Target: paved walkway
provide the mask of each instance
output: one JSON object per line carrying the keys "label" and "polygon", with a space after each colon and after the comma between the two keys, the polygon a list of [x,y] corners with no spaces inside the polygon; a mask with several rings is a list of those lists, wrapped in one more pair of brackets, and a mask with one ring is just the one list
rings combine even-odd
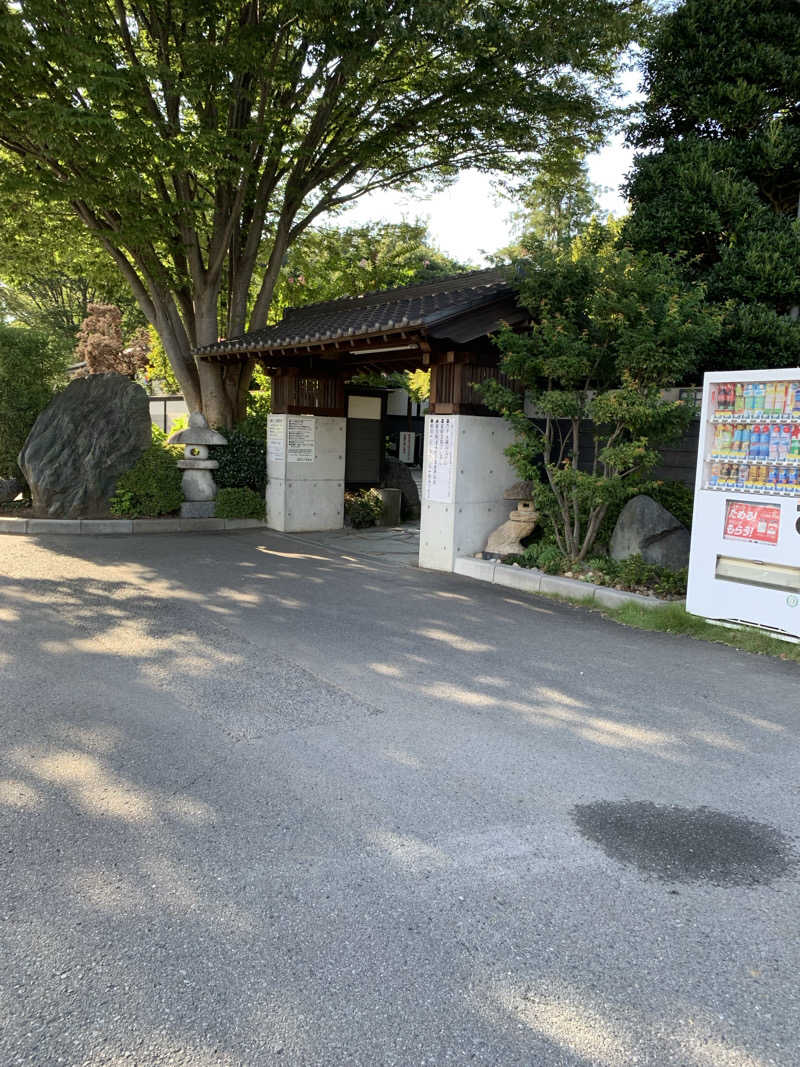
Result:
{"label": "paved walkway", "polygon": [[337,530],[286,535],[302,543],[313,544],[323,547],[343,559],[354,556],[362,556],[401,566],[418,566],[420,527],[418,521],[406,523],[396,527],[377,527],[358,530],[348,527]]}
{"label": "paved walkway", "polygon": [[364,535],[340,533],[329,547],[259,529],[243,533],[113,537],[5,537],[0,546],[0,1062],[13,1067],[136,1065],[143,1067],[724,1067],[796,1067],[800,1045],[800,804],[800,672],[797,666],[679,637],[628,629],[581,608],[388,561],[403,533],[376,534],[388,543],[385,557],[346,550]]}

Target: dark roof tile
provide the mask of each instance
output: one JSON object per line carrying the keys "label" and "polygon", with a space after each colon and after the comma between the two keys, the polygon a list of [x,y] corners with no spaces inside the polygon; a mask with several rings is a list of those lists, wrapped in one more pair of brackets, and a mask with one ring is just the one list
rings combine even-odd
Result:
{"label": "dark roof tile", "polygon": [[416,285],[367,293],[360,297],[340,299],[287,309],[281,322],[267,328],[198,349],[199,356],[210,356],[233,351],[274,349],[312,343],[347,336],[378,333],[404,328],[434,325],[512,292],[507,268],[492,268],[448,277]]}

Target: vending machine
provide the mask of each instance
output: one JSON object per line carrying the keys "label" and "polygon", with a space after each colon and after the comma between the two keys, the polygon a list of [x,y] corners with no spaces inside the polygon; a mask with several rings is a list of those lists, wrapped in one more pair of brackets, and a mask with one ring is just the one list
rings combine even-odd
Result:
{"label": "vending machine", "polygon": [[782,370],[706,374],[704,380],[687,597],[687,611],[709,619],[754,625],[800,640],[800,367]]}

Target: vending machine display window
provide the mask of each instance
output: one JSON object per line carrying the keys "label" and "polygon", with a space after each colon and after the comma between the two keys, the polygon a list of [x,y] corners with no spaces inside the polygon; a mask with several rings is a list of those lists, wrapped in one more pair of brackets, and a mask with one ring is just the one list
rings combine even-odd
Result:
{"label": "vending machine display window", "polygon": [[689,611],[713,619],[751,623],[800,639],[800,606],[798,602],[800,567],[800,368],[786,370],[705,375],[703,391],[687,605]]}

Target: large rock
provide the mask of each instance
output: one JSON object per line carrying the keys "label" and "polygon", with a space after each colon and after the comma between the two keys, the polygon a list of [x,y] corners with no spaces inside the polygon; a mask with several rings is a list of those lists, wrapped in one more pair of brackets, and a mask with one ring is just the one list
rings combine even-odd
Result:
{"label": "large rock", "polygon": [[406,518],[419,517],[420,502],[418,489],[409,469],[404,463],[393,457],[385,457],[383,464],[381,487],[401,490],[403,502],[403,513]]}
{"label": "large rock", "polygon": [[151,424],[147,394],[139,385],[116,373],[106,373],[73,380],[38,417],[19,456],[18,462],[31,490],[33,507],[40,516],[64,518],[102,517],[108,513],[108,505],[119,476],[134,465],[151,440]]}
{"label": "large rock", "polygon": [[646,562],[677,570],[688,566],[690,539],[689,531],[666,509],[647,495],[637,495],[627,502],[620,514],[610,542],[610,556],[616,560],[623,560],[639,553]]}

